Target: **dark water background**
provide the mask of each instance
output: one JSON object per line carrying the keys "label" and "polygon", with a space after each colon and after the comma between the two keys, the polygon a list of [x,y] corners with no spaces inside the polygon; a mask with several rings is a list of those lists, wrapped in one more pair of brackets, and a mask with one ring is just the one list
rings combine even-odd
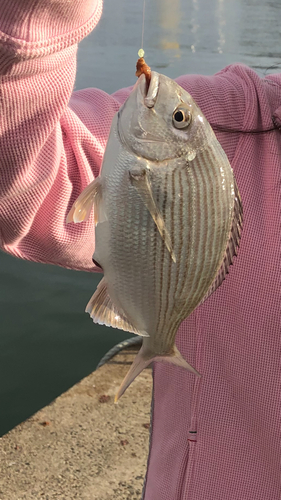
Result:
{"label": "dark water background", "polygon": [[[94,325],[84,311],[85,305],[95,289],[99,278],[90,274],[66,270],[53,266],[24,262],[0,253],[0,435],[4,433],[45,405],[76,382],[94,370],[99,360],[110,347],[130,335],[119,331]],[[171,77],[175,77],[185,73],[213,74],[228,64],[242,62],[252,67],[261,75],[281,71],[281,0],[146,0],[146,16],[144,40],[147,61],[152,68]],[[90,87],[98,87],[110,93],[135,82],[134,69],[141,42],[142,16],[142,0],[104,0],[104,14],[98,26],[91,35],[81,42],[78,53],[78,69],[75,89]]]}

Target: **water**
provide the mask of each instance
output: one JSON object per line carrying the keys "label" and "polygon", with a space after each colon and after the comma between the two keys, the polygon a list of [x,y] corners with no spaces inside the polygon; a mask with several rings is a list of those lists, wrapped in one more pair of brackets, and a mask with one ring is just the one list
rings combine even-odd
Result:
{"label": "water", "polygon": [[[0,291],[0,399],[0,434],[4,433],[53,399],[62,392],[93,370],[104,353],[112,346],[129,335],[119,331],[94,325],[84,311],[85,305],[95,289],[99,278],[95,275],[67,270],[58,267],[21,261],[0,253],[1,286]],[[266,1],[262,0],[172,0],[146,0],[146,18],[144,40],[147,61],[151,67],[172,77],[187,73],[211,74],[234,62],[242,62],[254,68],[260,75],[279,71],[281,56],[280,41],[281,27],[280,23],[281,5],[279,0]],[[75,88],[98,87],[109,93],[135,82],[134,67],[141,41],[142,13],[142,2],[138,0],[105,0],[103,16],[97,28],[80,44],[78,54],[78,70]]]}
{"label": "water", "polygon": [[[246,64],[253,68],[261,75],[265,74],[269,67],[273,67],[269,72],[279,71],[281,59],[280,39],[281,29],[281,3],[277,0],[268,1],[258,0],[146,0],[146,13],[144,37],[144,47],[148,64],[154,69],[161,72],[172,78],[187,73],[212,74],[229,64],[239,62]],[[142,0],[104,0],[104,13],[98,26],[80,45],[78,56],[78,69],[76,88],[97,87],[111,93],[118,89],[135,83],[134,66],[141,43],[142,19]]]}

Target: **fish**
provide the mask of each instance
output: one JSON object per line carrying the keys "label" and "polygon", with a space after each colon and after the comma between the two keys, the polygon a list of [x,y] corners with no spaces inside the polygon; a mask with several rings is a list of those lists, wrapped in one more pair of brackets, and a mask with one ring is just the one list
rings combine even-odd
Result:
{"label": "fish", "polygon": [[79,223],[88,219],[93,207],[95,220],[95,251],[92,260],[102,268],[104,275],[86,308],[95,323],[121,329],[143,337],[142,345],[115,397],[116,402],[142,370],[153,362],[169,362],[199,376],[199,372],[182,356],[175,344],[176,333],[181,323],[221,285],[239,248],[243,224],[243,209],[240,195],[231,165],[211,126],[190,94],[167,76],[152,71],[149,83],[142,74],[130,94],[113,119],[99,176],[84,189],[67,215],[67,222]]}

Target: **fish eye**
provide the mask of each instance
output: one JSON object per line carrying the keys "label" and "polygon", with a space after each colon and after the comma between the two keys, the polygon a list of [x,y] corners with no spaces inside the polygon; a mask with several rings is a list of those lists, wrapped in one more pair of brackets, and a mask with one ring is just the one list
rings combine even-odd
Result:
{"label": "fish eye", "polygon": [[179,107],[174,111],[173,116],[173,124],[176,128],[180,129],[185,128],[190,124],[191,120],[191,113],[188,109],[181,107]]}

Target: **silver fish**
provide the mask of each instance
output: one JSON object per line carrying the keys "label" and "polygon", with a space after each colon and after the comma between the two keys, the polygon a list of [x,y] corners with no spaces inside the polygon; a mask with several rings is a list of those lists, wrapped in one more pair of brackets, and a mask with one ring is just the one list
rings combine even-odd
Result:
{"label": "silver fish", "polygon": [[118,391],[115,401],[120,397],[138,374],[153,361],[166,361],[187,369],[194,373],[199,374],[182,356],[175,345],[176,333],[181,322],[221,284],[238,249],[242,230],[242,207],[240,197],[231,166],[210,125],[190,95],[175,82],[164,75],[152,72],[148,89],[144,74],[139,78],[130,95],[113,120],[100,174],[81,194],[70,211],[67,221],[79,222],[86,220],[94,204],[96,226],[95,231],[96,245],[93,259],[103,268],[104,276],[86,308],[95,323],[116,327],[143,336],[142,346]]}

